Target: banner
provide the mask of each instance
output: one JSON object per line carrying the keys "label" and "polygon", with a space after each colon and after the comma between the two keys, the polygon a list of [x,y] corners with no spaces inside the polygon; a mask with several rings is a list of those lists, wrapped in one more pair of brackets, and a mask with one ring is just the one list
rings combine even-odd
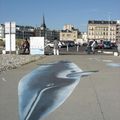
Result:
{"label": "banner", "polygon": [[30,53],[31,55],[35,55],[39,54],[40,55],[44,55],[44,37],[30,37]]}

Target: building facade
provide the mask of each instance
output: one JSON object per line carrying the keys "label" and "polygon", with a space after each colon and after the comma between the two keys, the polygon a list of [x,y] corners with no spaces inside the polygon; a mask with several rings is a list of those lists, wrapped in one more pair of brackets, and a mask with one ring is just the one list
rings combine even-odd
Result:
{"label": "building facade", "polygon": [[92,39],[97,40],[105,40],[116,41],[116,28],[117,22],[115,21],[101,21],[92,20],[88,21],[88,40],[94,40]]}
{"label": "building facade", "polygon": [[47,39],[51,41],[52,42],[56,39],[60,40],[59,39],[60,35],[60,31],[58,30],[50,30],[48,31],[47,32]]}
{"label": "building facade", "polygon": [[61,33],[57,30],[51,30],[47,28],[44,30],[40,28],[42,27],[37,27],[35,30],[35,36],[45,37],[45,39],[51,42],[54,41],[54,40],[56,37],[59,41],[59,33]]}
{"label": "building facade", "polygon": [[[35,28],[31,26],[26,26],[16,25],[16,39],[23,39],[28,38],[29,40],[30,37],[35,36]],[[4,39],[5,37],[5,26],[6,25],[2,24],[0,26],[0,39]]]}
{"label": "building facade", "polygon": [[82,32],[81,34],[83,42],[83,43],[87,43],[88,39],[87,32]]}
{"label": "building facade", "polygon": [[116,41],[119,41],[120,43],[120,19],[118,22],[117,20],[117,24],[116,33]]}
{"label": "building facade", "polygon": [[66,25],[62,28],[64,29],[60,31],[60,41],[74,41],[74,42],[80,37],[80,33],[78,29],[75,29],[73,25]]}
{"label": "building facade", "polygon": [[35,36],[35,28],[31,26],[24,26],[16,25],[16,38],[19,39],[27,39],[25,38],[29,39],[31,37]]}
{"label": "building facade", "polygon": [[74,28],[74,26],[70,24],[66,24],[63,26],[63,30],[68,30],[72,31]]}
{"label": "building facade", "polygon": [[0,24],[0,39],[4,40],[3,39],[5,38],[5,25],[4,24]]}

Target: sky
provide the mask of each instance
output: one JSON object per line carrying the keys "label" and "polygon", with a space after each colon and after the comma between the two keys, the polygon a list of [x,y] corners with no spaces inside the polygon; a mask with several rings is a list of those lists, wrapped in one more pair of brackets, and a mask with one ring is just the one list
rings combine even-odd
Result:
{"label": "sky", "polygon": [[61,30],[65,24],[71,24],[75,26],[75,28],[81,29],[79,30],[81,31],[85,31],[87,30],[87,26],[88,20],[119,20],[120,18],[120,0],[0,0],[0,24],[11,21],[15,21],[17,25],[29,25],[35,27],[39,27],[42,23],[42,19],[44,14],[46,25],[49,29],[57,29]]}

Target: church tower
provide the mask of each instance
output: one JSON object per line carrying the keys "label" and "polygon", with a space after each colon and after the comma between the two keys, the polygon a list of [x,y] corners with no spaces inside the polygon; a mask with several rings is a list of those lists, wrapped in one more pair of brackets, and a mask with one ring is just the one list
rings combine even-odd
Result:
{"label": "church tower", "polygon": [[45,30],[46,28],[45,19],[43,14],[43,20],[41,26],[40,25],[41,30]]}
{"label": "church tower", "polygon": [[46,36],[47,28],[45,23],[45,19],[43,14],[43,18],[42,23],[40,27],[40,35],[41,37],[45,37],[46,39],[47,34]]}

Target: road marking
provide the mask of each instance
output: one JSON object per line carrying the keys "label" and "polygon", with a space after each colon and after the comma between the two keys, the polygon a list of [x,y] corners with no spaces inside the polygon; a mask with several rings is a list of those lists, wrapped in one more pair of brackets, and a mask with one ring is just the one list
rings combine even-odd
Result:
{"label": "road marking", "polygon": [[117,67],[115,68],[120,67],[120,63],[108,63],[107,66],[113,67]]}
{"label": "road marking", "polygon": [[2,79],[3,82],[7,82],[7,81],[3,76]]}
{"label": "road marking", "polygon": [[112,60],[101,60],[104,62],[112,62]]}
{"label": "road marking", "polygon": [[103,53],[108,54],[113,54],[113,52],[105,51],[103,51]]}

